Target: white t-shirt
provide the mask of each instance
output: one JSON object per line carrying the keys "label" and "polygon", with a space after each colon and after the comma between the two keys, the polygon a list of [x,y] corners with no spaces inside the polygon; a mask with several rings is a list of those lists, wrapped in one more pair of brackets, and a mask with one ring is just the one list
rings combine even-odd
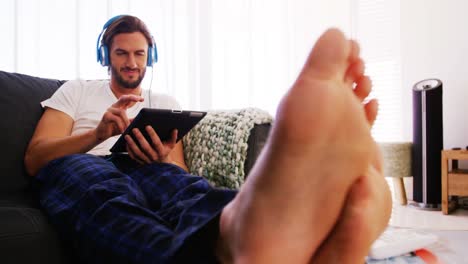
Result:
{"label": "white t-shirt", "polygon": [[[109,80],[93,80],[89,81],[81,80],[72,80],[65,83],[54,93],[52,97],[40,103],[44,107],[49,107],[61,111],[68,115],[75,121],[72,130],[72,135],[80,134],[97,127],[107,109],[118,100],[110,88]],[[151,107],[165,109],[180,109],[180,106],[174,98],[170,96],[162,94],[152,94],[151,99]],[[106,155],[110,154],[109,150],[117,140],[119,136],[114,136],[101,143],[87,153],[98,155]],[[127,110],[127,117],[134,118],[143,107],[149,107],[149,99],[148,91],[144,90],[142,92],[143,102],[138,102]]]}

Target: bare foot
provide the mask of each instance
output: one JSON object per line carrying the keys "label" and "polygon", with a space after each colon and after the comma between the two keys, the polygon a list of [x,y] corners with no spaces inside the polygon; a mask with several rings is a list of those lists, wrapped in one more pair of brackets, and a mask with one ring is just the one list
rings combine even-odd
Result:
{"label": "bare foot", "polygon": [[383,176],[382,171],[378,171],[374,166],[370,166],[367,174],[359,178],[352,187],[347,198],[346,203],[338,222],[325,242],[323,243],[310,263],[318,264],[339,263],[363,263],[371,245],[385,229],[388,223],[391,213],[391,195],[387,184]]}
{"label": "bare foot", "polygon": [[370,132],[368,111],[364,111],[369,105],[363,108],[360,100],[352,88],[355,83],[357,91],[368,88],[362,84],[369,80],[361,74],[353,74],[361,61],[353,43],[347,40],[340,31],[332,29],[324,33],[317,42],[296,82],[284,97],[280,104],[271,134],[264,151],[235,199],[222,212],[220,226],[220,234],[225,250],[221,260],[226,262],[247,263],[308,263],[337,222],[349,190],[359,177],[366,174],[374,154],[373,141]]}
{"label": "bare foot", "polygon": [[[375,152],[372,164],[370,164],[368,172],[357,180],[353,185],[347,196],[346,203],[340,216],[339,220],[326,240],[320,247],[311,261],[311,263],[317,264],[326,263],[364,263],[371,245],[385,229],[390,218],[392,201],[391,200],[391,194],[383,174],[383,160],[379,149],[375,143],[374,148]],[[370,80],[361,78],[361,80],[354,90],[357,97],[362,101],[369,95],[371,86]],[[370,128],[373,124],[377,115],[377,102],[372,100],[363,107],[370,126]],[[362,76],[364,72],[363,64],[359,62],[349,71],[349,75],[356,76],[349,79],[353,79],[357,76]],[[358,45],[353,42],[353,45]]]}

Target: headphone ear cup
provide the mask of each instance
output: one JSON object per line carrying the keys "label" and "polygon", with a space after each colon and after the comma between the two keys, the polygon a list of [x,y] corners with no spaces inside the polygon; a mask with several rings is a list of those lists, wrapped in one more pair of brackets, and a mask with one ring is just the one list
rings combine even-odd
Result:
{"label": "headphone ear cup", "polygon": [[100,56],[99,61],[100,62],[102,66],[109,66],[110,64],[109,56],[108,51],[108,49],[106,45],[102,45],[100,48],[100,53],[99,51]]}
{"label": "headphone ear cup", "polygon": [[148,48],[147,61],[147,66],[152,67],[154,63],[153,56],[154,56],[153,49],[150,45]]}
{"label": "headphone ear cup", "polygon": [[147,66],[153,67],[152,66],[158,61],[158,57],[156,43],[153,36],[151,36],[152,41],[152,45],[148,47],[148,53]]}
{"label": "headphone ear cup", "polygon": [[152,57],[152,62],[153,64],[157,63],[158,59],[157,47],[155,42],[153,38],[153,43],[152,52],[153,56]]}

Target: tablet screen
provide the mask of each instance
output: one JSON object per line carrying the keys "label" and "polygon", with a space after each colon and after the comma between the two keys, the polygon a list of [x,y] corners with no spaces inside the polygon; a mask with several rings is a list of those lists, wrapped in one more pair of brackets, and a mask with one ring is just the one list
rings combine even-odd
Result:
{"label": "tablet screen", "polygon": [[[126,141],[124,136],[128,134],[134,136],[131,132],[133,128],[138,128],[150,144],[151,142],[150,138],[145,129],[147,125],[151,125],[162,141],[167,141],[171,138],[171,133],[174,129],[178,129],[178,135],[177,142],[190,131],[206,114],[206,112],[199,111],[181,110],[159,109],[143,108],[109,151],[114,152],[126,152]],[[138,141],[134,138],[135,142]]]}

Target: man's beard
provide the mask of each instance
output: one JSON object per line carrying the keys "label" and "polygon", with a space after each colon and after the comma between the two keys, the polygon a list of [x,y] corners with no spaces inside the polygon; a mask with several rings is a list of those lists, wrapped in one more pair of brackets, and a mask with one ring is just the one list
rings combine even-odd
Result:
{"label": "man's beard", "polygon": [[[124,80],[122,76],[118,70],[113,66],[111,66],[112,77],[113,75],[118,84],[124,88],[130,89],[134,89],[138,87],[144,78],[146,69],[141,70],[137,80],[133,81],[128,81]],[[121,68],[124,70],[127,68]]]}

